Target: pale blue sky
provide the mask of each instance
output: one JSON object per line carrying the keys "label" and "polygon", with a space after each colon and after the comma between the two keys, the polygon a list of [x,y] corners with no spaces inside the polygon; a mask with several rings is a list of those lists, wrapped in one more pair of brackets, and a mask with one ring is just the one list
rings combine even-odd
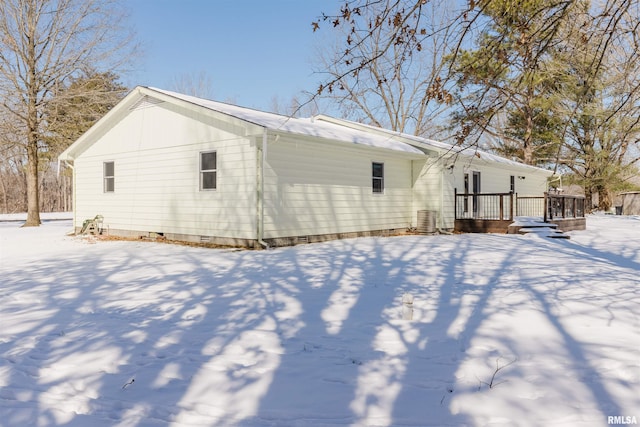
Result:
{"label": "pale blue sky", "polygon": [[130,0],[131,18],[145,53],[128,84],[149,86],[170,89],[175,78],[186,74],[197,75],[203,72],[211,79],[213,98],[223,101],[231,101],[239,105],[268,110],[274,97],[286,102],[303,90],[314,91],[322,77],[314,72],[312,58],[318,45],[331,34],[327,25],[321,34],[313,33],[311,23],[323,13],[336,13],[344,0]]}

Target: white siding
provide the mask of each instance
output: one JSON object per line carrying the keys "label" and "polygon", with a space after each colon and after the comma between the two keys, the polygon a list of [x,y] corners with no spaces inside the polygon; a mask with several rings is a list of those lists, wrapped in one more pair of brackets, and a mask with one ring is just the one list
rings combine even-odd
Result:
{"label": "white siding", "polygon": [[[269,143],[265,176],[265,238],[342,233],[401,228],[411,226],[412,196],[411,160],[385,153],[358,149],[320,142],[296,141],[282,138],[275,142]],[[384,162],[384,193],[375,195],[372,191],[372,162]]]}
{"label": "white siding", "polygon": [[[206,115],[195,113],[164,103],[132,111],[107,132],[75,161],[76,185],[76,227],[80,227],[85,219],[101,214],[104,218],[105,225],[113,229],[143,232],[156,232],[253,239],[256,235],[255,213],[256,209],[256,151],[249,138],[242,137],[242,128]],[[199,152],[217,150],[217,189],[213,191],[199,191]],[[104,161],[113,161],[115,165],[115,193],[103,193],[103,166]]]}
{"label": "white siding", "polygon": [[441,163],[435,158],[432,157],[425,161],[413,161],[413,191],[412,224],[417,227],[417,212],[421,210],[428,210],[437,212],[437,218],[436,223],[438,227],[441,227],[441,197],[442,193],[441,186],[442,175],[441,170]]}
{"label": "white siding", "polygon": [[480,161],[472,162],[460,160],[456,165],[451,176],[452,180],[453,188],[457,188],[459,193],[464,192],[464,173],[469,173],[471,181],[473,172],[477,171],[481,173],[481,193],[506,193],[510,192],[510,178],[513,174],[515,178],[515,193],[524,196],[542,196],[546,188],[547,176],[541,171],[530,171],[526,169],[518,169],[497,163],[488,164]]}

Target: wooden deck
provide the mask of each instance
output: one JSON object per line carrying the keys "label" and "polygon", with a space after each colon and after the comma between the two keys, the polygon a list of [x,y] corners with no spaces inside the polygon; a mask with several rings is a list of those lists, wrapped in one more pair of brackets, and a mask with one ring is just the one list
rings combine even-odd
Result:
{"label": "wooden deck", "polygon": [[513,193],[476,193],[458,194],[456,189],[455,196],[455,218],[454,231],[470,233],[507,233],[510,225],[514,223],[516,217],[538,217],[542,223],[556,224],[562,231],[582,230],[586,229],[586,220],[584,216],[584,196],[579,196],[548,193],[538,197],[521,197]]}

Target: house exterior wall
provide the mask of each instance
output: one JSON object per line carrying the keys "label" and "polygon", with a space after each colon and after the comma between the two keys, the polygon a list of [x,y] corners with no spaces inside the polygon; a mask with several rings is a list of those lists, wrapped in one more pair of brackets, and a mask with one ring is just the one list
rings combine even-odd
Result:
{"label": "house exterior wall", "polygon": [[469,172],[470,178],[474,171],[481,173],[481,193],[506,193],[510,192],[510,177],[515,176],[515,188],[514,193],[521,195],[542,196],[547,187],[547,175],[538,171],[529,171],[525,169],[515,168],[507,164],[491,163],[487,163],[478,161],[470,162],[460,159],[453,171],[452,178],[453,186],[458,189],[458,193],[464,192],[464,174]]}
{"label": "house exterior wall", "polygon": [[418,221],[418,211],[426,210],[436,212],[436,227],[442,228],[441,204],[442,206],[442,166],[440,161],[435,157],[430,157],[426,160],[415,160],[412,165],[413,185],[412,224],[417,227]]}
{"label": "house exterior wall", "polygon": [[[243,130],[236,124],[225,122],[211,116],[180,108],[172,104],[163,103],[130,111],[75,160],[75,228],[81,227],[84,220],[99,214],[104,216],[104,226],[116,234],[141,234],[152,232],[174,235],[183,240],[193,240],[187,236],[218,236],[236,239],[256,239],[256,150],[251,138],[243,137]],[[211,150],[217,151],[217,190],[200,191],[199,152]],[[115,191],[107,194],[103,189],[103,162],[113,161],[115,166]]]}
{"label": "house exterior wall", "polygon": [[[294,236],[309,236],[343,234],[377,230],[406,229],[411,225],[412,199],[411,159],[385,152],[301,139],[281,138],[268,144],[265,171],[265,240]],[[384,194],[374,194],[372,190],[372,162],[384,163]]]}
{"label": "house exterior wall", "polygon": [[[506,193],[511,190],[510,177],[515,175],[515,191],[521,195],[542,195],[546,188],[546,172],[522,167],[488,157],[482,158],[460,156],[452,158],[437,145],[425,144],[393,134],[382,142],[353,135],[353,128],[358,132],[386,133],[355,124],[339,129],[313,128],[313,120],[283,129],[278,118],[262,113],[231,107],[214,107],[188,99],[175,99],[166,95],[145,95],[146,88],[133,93],[60,156],[63,161],[74,160],[74,226],[80,230],[84,221],[102,214],[105,228],[112,234],[134,236],[163,235],[170,239],[257,246],[261,237],[271,244],[291,244],[406,229],[420,226],[418,211],[436,211],[438,229],[453,229],[455,221],[455,189],[464,193],[464,173],[481,172],[481,193]],[[200,152],[217,151],[217,189],[200,190]],[[372,183],[373,162],[384,164],[384,192],[374,193]],[[103,168],[105,162],[114,162],[115,192],[105,192]],[[414,145],[417,150],[409,149],[406,144]]]}

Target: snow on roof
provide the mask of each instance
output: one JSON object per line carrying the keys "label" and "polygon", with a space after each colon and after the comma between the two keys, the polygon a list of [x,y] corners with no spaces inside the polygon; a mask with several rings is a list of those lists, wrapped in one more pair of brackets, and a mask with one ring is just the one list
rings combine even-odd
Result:
{"label": "snow on roof", "polygon": [[369,129],[374,132],[387,134],[410,141],[409,143],[428,149],[434,149],[442,154],[448,154],[452,156],[459,155],[470,158],[478,158],[485,161],[498,163],[539,172],[547,172],[550,176],[553,172],[548,170],[515,161],[481,150],[476,147],[465,147],[453,145],[447,143],[387,129],[361,123],[357,123],[342,119],[337,119],[329,116],[319,115],[317,120],[325,120],[335,123],[341,123],[347,126],[351,126]]}
{"label": "snow on roof", "polygon": [[234,105],[213,101],[151,87],[147,89],[157,92],[215,111],[273,130],[283,132],[301,135],[311,136],[377,148],[419,155],[425,155],[422,151],[407,143],[396,140],[390,135],[380,135],[324,121],[315,120],[311,118],[297,118],[241,107]]}

